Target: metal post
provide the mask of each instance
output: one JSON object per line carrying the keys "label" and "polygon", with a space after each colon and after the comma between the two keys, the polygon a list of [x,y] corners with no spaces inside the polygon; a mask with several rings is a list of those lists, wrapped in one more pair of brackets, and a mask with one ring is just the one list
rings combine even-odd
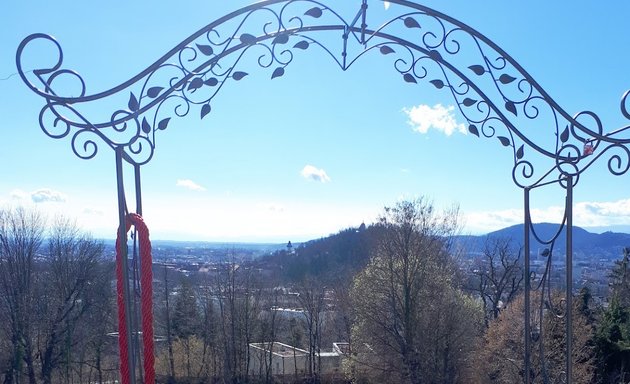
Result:
{"label": "metal post", "polygon": [[[134,335],[135,344],[134,347],[137,347],[135,353],[138,357],[138,361],[139,365],[147,357],[143,355],[144,351],[140,346],[140,332],[142,321],[142,316],[141,312],[138,308],[137,297],[135,287],[140,286],[140,293],[144,287],[137,285],[140,281],[135,279],[142,274],[142,258],[141,247],[138,246],[137,230],[134,226],[134,264],[138,274],[134,274],[134,293],[133,297],[134,311],[134,329],[138,331]],[[134,163],[135,199],[136,197],[136,213],[142,216],[141,182],[140,173],[140,165]],[[143,370],[139,369],[138,374],[140,383],[144,382],[143,374]]]}
{"label": "metal post", "polygon": [[128,259],[126,224],[126,206],[124,190],[123,171],[122,163],[123,157],[123,147],[117,147],[115,151],[116,159],[116,170],[119,217],[119,231],[118,236],[121,240],[119,243],[122,266],[123,284],[124,307],[126,323],[125,326],[127,331],[126,334],[127,343],[129,351],[128,355],[129,371],[129,383],[136,384],[135,375],[135,349],[133,346],[132,332],[133,334],[132,324],[131,303],[129,281]]}
{"label": "metal post", "polygon": [[524,345],[525,349],[524,356],[524,384],[530,384],[530,362],[531,344],[530,303],[530,291],[531,287],[530,274],[530,227],[531,223],[530,208],[530,188],[524,188],[524,271],[525,292],[524,335]]}
{"label": "metal post", "polygon": [[566,310],[565,314],[566,320],[566,380],[567,384],[573,383],[572,364],[572,328],[573,288],[572,251],[572,234],[573,226],[572,219],[573,197],[573,176],[567,176],[566,208],[565,206],[566,214]]}
{"label": "metal post", "polygon": [[142,202],[141,195],[142,197],[141,190],[140,165],[136,164],[134,165],[135,175],[135,181],[136,203],[136,213],[141,216],[142,216]]}

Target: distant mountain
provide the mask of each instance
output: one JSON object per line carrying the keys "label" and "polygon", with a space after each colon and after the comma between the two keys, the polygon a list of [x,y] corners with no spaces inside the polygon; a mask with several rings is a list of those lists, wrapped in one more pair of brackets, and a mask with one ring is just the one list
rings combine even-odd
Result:
{"label": "distant mountain", "polygon": [[[573,251],[576,255],[597,257],[604,258],[619,258],[624,247],[630,247],[630,234],[626,233],[606,232],[598,234],[590,232],[580,227],[573,226]],[[458,236],[456,240],[462,247],[472,252],[482,251],[485,240],[488,237],[512,239],[515,245],[522,245],[524,242],[524,225],[520,224],[505,228],[480,236]],[[547,247],[537,240],[548,241],[559,231],[559,225],[551,223],[539,223],[533,225],[533,230],[530,234],[530,246],[533,253]],[[566,246],[566,228],[562,229],[555,243],[554,252],[561,254],[565,254]]]}

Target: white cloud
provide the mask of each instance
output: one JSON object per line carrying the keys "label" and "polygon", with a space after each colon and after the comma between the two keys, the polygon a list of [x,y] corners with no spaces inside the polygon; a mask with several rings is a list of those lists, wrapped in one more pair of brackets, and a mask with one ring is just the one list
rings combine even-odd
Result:
{"label": "white cloud", "polygon": [[454,113],[454,106],[445,107],[438,103],[432,107],[421,104],[410,108],[404,108],[403,111],[409,118],[408,123],[412,126],[414,131],[424,134],[431,128],[439,131],[449,136],[456,131],[463,134],[467,133],[466,127],[462,124],[456,121]]}
{"label": "white cloud", "polygon": [[594,226],[630,225],[630,199],[623,199],[618,201],[608,202],[584,202],[576,203],[574,207],[574,222],[578,225],[587,227]]}
{"label": "white cloud", "polygon": [[324,183],[332,181],[327,174],[323,169],[319,169],[311,165],[307,165],[302,169],[301,174],[302,176],[307,179]]}
{"label": "white cloud", "polygon": [[176,186],[185,188],[196,191],[207,191],[205,190],[207,189],[200,185],[189,179],[180,179],[176,181]]}
{"label": "white cloud", "polygon": [[389,1],[385,1],[383,2],[385,10],[388,10],[391,4]]}
{"label": "white cloud", "polygon": [[[578,202],[573,205],[573,225],[586,228],[593,227],[609,227],[630,225],[630,198],[609,202]],[[473,233],[486,233],[510,226],[523,223],[523,208],[494,211],[471,212],[464,214],[467,230]],[[537,208],[531,210],[532,221],[536,223],[543,222],[560,223],[564,214],[564,206],[551,206],[543,209]]]}
{"label": "white cloud", "polygon": [[30,194],[31,200],[35,203],[58,202],[66,202],[66,196],[60,192],[45,188],[43,188],[33,192]]}

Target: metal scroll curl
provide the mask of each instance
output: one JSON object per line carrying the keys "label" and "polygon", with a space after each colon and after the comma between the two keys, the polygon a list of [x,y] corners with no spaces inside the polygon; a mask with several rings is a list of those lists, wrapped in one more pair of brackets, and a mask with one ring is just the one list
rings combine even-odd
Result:
{"label": "metal scroll curl", "polygon": [[[120,85],[101,93],[88,94],[84,79],[75,72],[63,68],[63,53],[59,44],[51,36],[36,34],[25,38],[17,51],[17,67],[23,79],[32,90],[46,100],[45,113],[51,120],[39,119],[42,130],[52,138],[64,138],[72,132],[73,152],[85,159],[95,156],[101,142],[113,148],[124,147],[128,162],[143,165],[152,158],[156,142],[156,133],[167,128],[172,117],[183,117],[196,110],[201,119],[211,113],[213,100],[225,85],[245,79],[250,73],[244,69],[251,64],[269,72],[271,79],[282,77],[296,55],[315,48],[335,61],[343,71],[368,54],[379,54],[392,61],[393,68],[407,84],[426,82],[436,89],[450,93],[460,114],[467,120],[469,134],[495,140],[512,151],[514,183],[525,188],[567,175],[577,176],[600,157],[608,156],[609,171],[616,175],[627,173],[630,162],[627,147],[630,137],[622,137],[628,127],[606,134],[596,113],[585,111],[573,116],[564,111],[514,59],[483,35],[465,24],[429,8],[402,0],[389,2],[398,5],[386,13],[375,14],[375,22],[368,18],[368,1],[363,1],[354,19],[349,22],[331,7],[314,0],[268,0],[231,13],[199,30],[140,73]],[[34,70],[35,79],[29,79],[23,69],[22,56],[25,49],[35,40],[45,40],[56,48],[58,56],[53,65]],[[107,120],[95,120],[83,107],[88,104],[104,100],[125,94],[127,102]],[[79,83],[78,96],[68,96],[58,90],[61,80]],[[552,160],[547,166],[539,166],[530,160],[531,155]],[[628,118],[628,93],[622,99],[622,114]],[[89,136],[88,141],[77,140]]]}

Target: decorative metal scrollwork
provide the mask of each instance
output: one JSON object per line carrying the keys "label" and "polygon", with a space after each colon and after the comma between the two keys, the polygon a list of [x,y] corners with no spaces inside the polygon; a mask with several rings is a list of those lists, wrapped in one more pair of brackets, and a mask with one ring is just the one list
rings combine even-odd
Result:
{"label": "decorative metal scrollwork", "polygon": [[[63,67],[63,52],[59,43],[47,34],[33,34],[24,39],[17,50],[16,61],[19,74],[32,91],[46,100],[38,119],[45,134],[54,139],[70,138],[72,151],[81,159],[92,159],[102,144],[123,153],[124,160],[138,167],[152,160],[159,132],[167,129],[173,117],[182,117],[196,113],[201,120],[211,112],[214,99],[224,87],[246,80],[249,74],[245,69],[253,63],[272,80],[284,76],[296,56],[317,49],[345,71],[366,55],[380,55],[391,62],[393,70],[400,75],[401,83],[431,87],[450,94],[461,115],[467,120],[469,132],[476,137],[497,140],[500,145],[511,149],[513,161],[512,179],[527,195],[530,189],[556,183],[567,190],[567,210],[557,233],[548,241],[535,236],[540,243],[548,246],[548,259],[537,289],[541,292],[538,330],[542,336],[542,317],[546,291],[554,246],[563,229],[571,230],[571,193],[581,174],[602,157],[607,163],[608,172],[617,176],[626,174],[630,168],[630,124],[608,132],[595,112],[583,111],[572,116],[560,107],[530,75],[508,54],[486,37],[472,28],[444,14],[406,0],[388,0],[393,5],[375,21],[368,17],[368,0],[362,0],[354,19],[349,22],[331,7],[314,0],[267,0],[238,10],[216,20],[187,38],[151,65],[122,84],[100,93],[89,93],[84,79],[77,73]],[[35,47],[37,42],[51,45],[55,54],[52,65],[25,64],[28,50]],[[630,90],[621,98],[621,114],[630,121]],[[100,103],[119,106],[104,116],[98,114]],[[526,196],[526,228],[533,229]],[[567,306],[570,306],[570,275],[567,276]],[[124,199],[119,192],[119,206],[124,219]],[[567,249],[567,265],[571,265],[570,253]],[[565,314],[570,328],[570,313],[565,310]],[[530,356],[526,350],[526,365]],[[566,369],[570,378],[570,363]],[[530,239],[526,236],[526,250]]]}
{"label": "decorative metal scrollwork", "polygon": [[[270,0],[235,11],[199,30],[142,72],[112,89],[96,94],[88,94],[85,81],[76,72],[63,68],[63,54],[59,43],[49,36],[38,33],[27,37],[18,48],[17,64],[20,75],[33,91],[45,98],[46,103],[40,114],[40,125],[46,134],[54,138],[72,137],[72,149],[77,156],[88,159],[96,155],[100,142],[112,147],[124,146],[127,160],[136,164],[145,164],[152,158],[156,142],[156,132],[167,129],[171,116],[184,117],[195,109],[202,119],[211,112],[213,100],[223,87],[248,77],[243,61],[253,56],[258,67],[269,70],[270,79],[282,77],[296,55],[313,48],[320,49],[345,71],[364,55],[375,53],[388,57],[404,82],[413,84],[424,81],[439,90],[449,92],[462,116],[467,120],[469,133],[479,137],[493,138],[513,152],[513,179],[518,186],[527,187],[572,175],[577,183],[579,175],[601,157],[606,157],[609,171],[618,176],[630,170],[630,136],[623,137],[629,126],[606,133],[599,117],[589,110],[572,116],[565,112],[515,60],[482,34],[462,23],[427,7],[401,0],[391,2],[404,6],[401,14],[381,21],[380,27],[370,29],[367,23],[368,1],[363,1],[354,21],[348,22],[330,7],[314,0]],[[58,56],[54,65],[32,71],[40,84],[28,78],[22,64],[23,51],[35,40],[45,40],[56,47]],[[107,99],[117,94],[128,94],[127,101],[107,119],[95,120],[82,108],[87,104]],[[78,82],[79,95],[71,96],[63,93],[57,83],[63,82]],[[539,171],[531,159],[531,154],[551,159],[552,163]],[[630,120],[628,93],[622,97],[621,113]],[[338,39],[341,35],[342,51],[336,55]]]}

